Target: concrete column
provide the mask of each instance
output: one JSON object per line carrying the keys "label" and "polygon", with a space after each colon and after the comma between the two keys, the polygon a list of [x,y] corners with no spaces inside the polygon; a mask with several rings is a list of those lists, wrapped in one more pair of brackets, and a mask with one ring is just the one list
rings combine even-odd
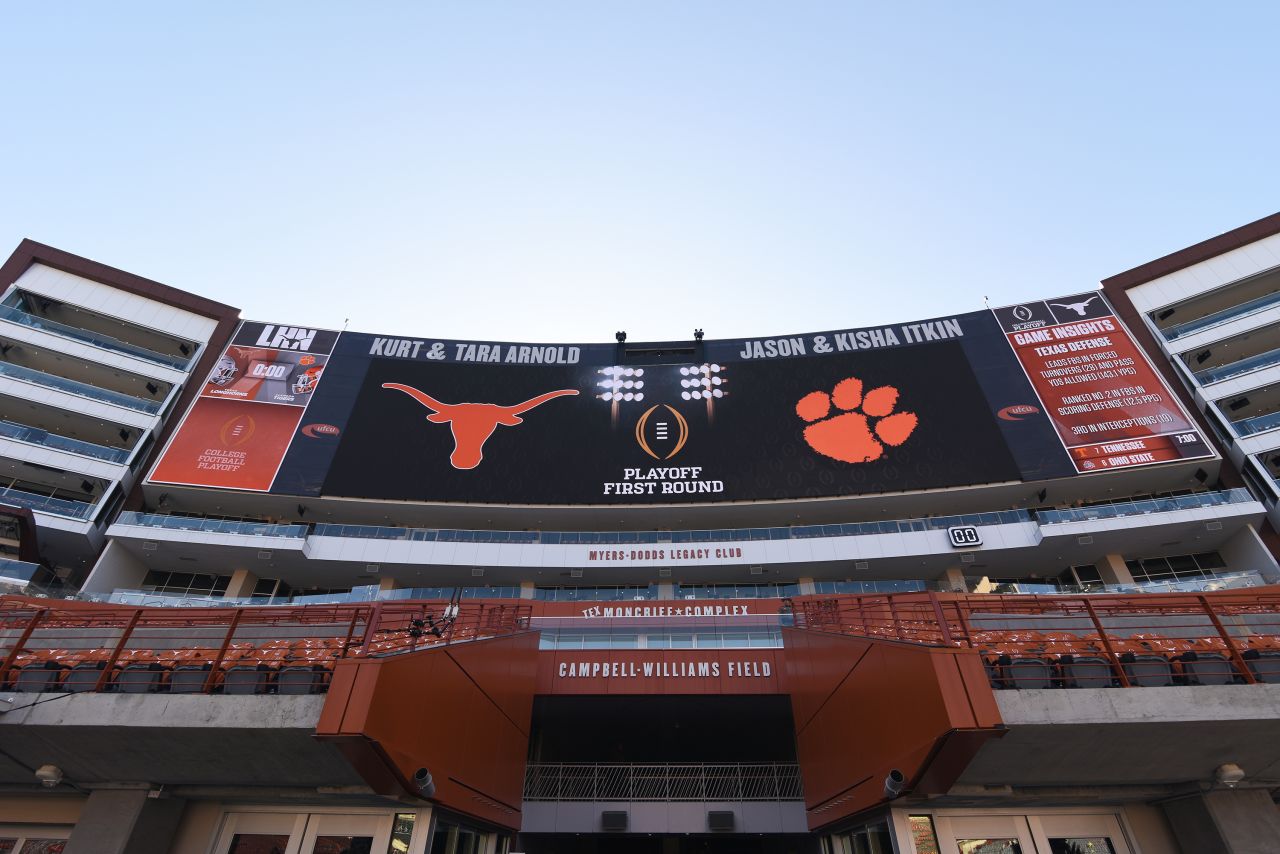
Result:
{"label": "concrete column", "polygon": [[1273,854],[1280,836],[1280,813],[1266,788],[1212,791],[1167,802],[1162,805],[1173,831],[1183,851],[1198,854]]}
{"label": "concrete column", "polygon": [[675,600],[675,586],[673,582],[667,581],[663,581],[658,584],[657,596],[659,600]]}
{"label": "concrete column", "polygon": [[379,579],[378,590],[379,598],[383,598],[383,595],[399,588],[400,585],[396,579],[391,577],[383,577]]}
{"label": "concrete column", "polygon": [[520,584],[520,599],[535,599],[535,583],[531,581],[522,581]]}
{"label": "concrete column", "polygon": [[943,575],[939,580],[939,587],[941,591],[948,592],[968,592],[968,585],[961,567],[950,567],[945,570]]}
{"label": "concrete column", "polygon": [[816,591],[813,578],[809,577],[802,577],[798,579],[798,587],[800,595],[814,595]]}
{"label": "concrete column", "polygon": [[994,590],[996,585],[987,576],[983,576],[974,586],[972,592],[978,594],[989,594]]}
{"label": "concrete column", "polygon": [[114,540],[110,539],[82,587],[83,592],[102,593],[111,593],[118,589],[132,590],[140,588],[148,570],[145,565]]}
{"label": "concrete column", "polygon": [[149,798],[147,789],[97,789],[92,791],[69,838],[63,854],[165,854],[169,851],[187,801],[179,798]]}
{"label": "concrete column", "polygon": [[1103,583],[1107,585],[1131,585],[1135,583],[1122,555],[1116,554],[1107,554],[1095,564]]}
{"label": "concrete column", "polygon": [[257,576],[246,569],[237,569],[233,573],[224,594],[224,598],[246,598],[252,595],[258,580]]}
{"label": "concrete column", "polygon": [[1227,566],[1226,571],[1232,572],[1252,570],[1259,572],[1268,583],[1280,583],[1280,569],[1277,565],[1276,559],[1270,552],[1252,525],[1248,525],[1231,537],[1219,550]]}

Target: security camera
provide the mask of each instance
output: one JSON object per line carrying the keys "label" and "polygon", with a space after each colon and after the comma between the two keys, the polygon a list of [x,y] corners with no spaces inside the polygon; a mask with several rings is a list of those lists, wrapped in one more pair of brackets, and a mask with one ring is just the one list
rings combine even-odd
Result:
{"label": "security camera", "polygon": [[39,767],[35,772],[35,775],[43,787],[49,788],[53,788],[59,785],[63,779],[63,771],[58,767],[51,764],[46,764]]}
{"label": "security camera", "polygon": [[432,777],[427,768],[420,768],[413,774],[413,782],[421,794],[425,798],[432,798],[436,792],[436,788]]}
{"label": "security camera", "polygon": [[887,799],[894,799],[901,793],[905,783],[905,776],[899,769],[892,769],[889,773],[884,782],[884,794]]}
{"label": "security camera", "polygon": [[1218,767],[1215,771],[1215,780],[1228,788],[1235,788],[1245,777],[1245,772],[1240,766],[1234,763],[1226,763]]}

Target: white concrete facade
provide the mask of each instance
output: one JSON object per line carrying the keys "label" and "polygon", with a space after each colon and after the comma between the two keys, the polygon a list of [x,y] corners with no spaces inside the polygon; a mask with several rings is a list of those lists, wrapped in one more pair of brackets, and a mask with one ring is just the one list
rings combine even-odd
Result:
{"label": "white concrete facade", "polygon": [[1255,491],[1261,492],[1273,526],[1280,526],[1280,484],[1261,462],[1261,457],[1280,450],[1280,427],[1246,435],[1235,428],[1224,410],[1227,403],[1280,382],[1280,365],[1272,365],[1216,382],[1203,383],[1186,365],[1184,358],[1237,336],[1280,328],[1280,305],[1243,314],[1185,335],[1169,339],[1152,319],[1170,307],[1229,288],[1255,276],[1280,272],[1280,235],[1273,235],[1127,289],[1126,294],[1141,314],[1164,355],[1174,364],[1201,410],[1220,433],[1229,458],[1242,471]]}

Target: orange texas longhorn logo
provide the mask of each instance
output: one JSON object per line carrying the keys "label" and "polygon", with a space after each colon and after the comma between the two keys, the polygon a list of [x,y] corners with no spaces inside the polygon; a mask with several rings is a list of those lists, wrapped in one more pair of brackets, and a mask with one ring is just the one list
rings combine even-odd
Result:
{"label": "orange texas longhorn logo", "polygon": [[[917,426],[917,416],[910,412],[894,412],[899,390],[891,386],[882,386],[863,393],[863,381],[850,377],[836,384],[830,395],[822,391],[810,392],[796,403],[797,416],[810,423],[804,430],[804,438],[811,448],[828,457],[850,463],[873,462],[884,454],[884,444],[899,446],[906,441]],[[828,418],[832,403],[842,412]]]}
{"label": "orange texas longhorn logo", "polygon": [[556,397],[578,395],[578,390],[560,390],[544,393],[512,407],[486,403],[470,403],[444,404],[416,388],[398,383],[383,383],[382,388],[403,391],[433,412],[426,418],[430,422],[438,424],[450,423],[455,445],[449,460],[454,468],[465,470],[477,467],[483,459],[483,445],[499,425],[514,426],[523,423],[520,415]]}

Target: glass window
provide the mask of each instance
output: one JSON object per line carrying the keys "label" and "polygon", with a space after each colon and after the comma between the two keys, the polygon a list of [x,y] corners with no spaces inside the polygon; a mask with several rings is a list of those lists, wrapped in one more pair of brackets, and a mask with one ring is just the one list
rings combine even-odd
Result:
{"label": "glass window", "polygon": [[416,820],[416,815],[412,813],[395,814],[391,836],[387,850],[387,854],[406,854],[411,842]]}
{"label": "glass window", "polygon": [[557,649],[566,649],[577,650],[583,648],[584,637],[583,634],[564,632],[562,633],[557,633],[556,646]]}
{"label": "glass window", "polygon": [[1202,569],[1208,570],[1221,569],[1226,567],[1226,563],[1219,553],[1215,552],[1195,554],[1193,555],[1198,566]]}
{"label": "glass window", "polygon": [[1049,841],[1051,854],[1115,854],[1114,849],[1108,837],[1073,837],[1071,838],[1050,838]]}
{"label": "glass window", "polygon": [[249,833],[245,834],[235,834],[232,839],[228,854],[284,854],[289,842],[289,834],[266,834]]}
{"label": "glass window", "polygon": [[369,836],[327,835],[317,837],[314,845],[311,854],[371,854],[373,838]]}
{"label": "glass window", "polygon": [[852,833],[847,837],[851,851],[855,854],[893,854],[894,850],[890,833],[887,824],[878,824],[860,828]]}
{"label": "glass window", "polygon": [[927,815],[909,817],[909,826],[913,841],[915,854],[940,854],[936,835],[931,816]]}
{"label": "glass window", "polygon": [[1022,850],[1017,840],[1012,838],[1005,838],[995,839],[990,838],[986,839],[957,839],[957,846],[961,854],[1022,854]]}
{"label": "glass window", "polygon": [[1079,582],[1083,584],[1096,583],[1101,583],[1101,577],[1096,565],[1078,565],[1073,568],[1075,575]]}

